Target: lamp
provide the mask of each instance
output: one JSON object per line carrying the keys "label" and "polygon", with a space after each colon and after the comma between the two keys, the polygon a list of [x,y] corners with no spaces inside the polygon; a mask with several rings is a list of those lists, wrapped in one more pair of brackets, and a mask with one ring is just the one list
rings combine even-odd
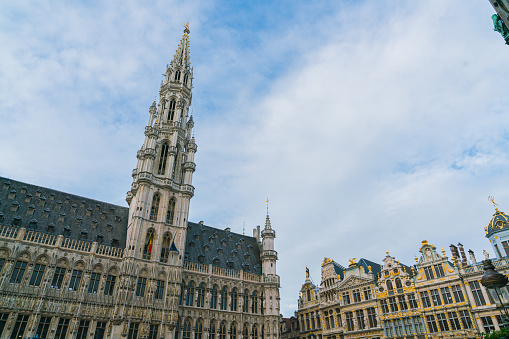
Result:
{"label": "lamp", "polygon": [[483,261],[483,268],[485,272],[481,279],[481,283],[487,290],[491,295],[493,300],[498,300],[503,311],[502,322],[502,326],[509,329],[509,314],[505,305],[509,305],[509,293],[506,285],[509,279],[504,275],[496,271],[490,259],[489,258]]}

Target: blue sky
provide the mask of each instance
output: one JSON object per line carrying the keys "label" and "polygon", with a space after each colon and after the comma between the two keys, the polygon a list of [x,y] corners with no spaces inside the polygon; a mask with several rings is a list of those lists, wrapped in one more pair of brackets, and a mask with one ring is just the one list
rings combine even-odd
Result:
{"label": "blue sky", "polygon": [[235,2],[218,1],[152,2],[125,1],[69,3],[20,1],[1,4],[0,17],[0,142],[0,175],[123,205],[148,117],[148,109],[157,94],[164,69],[176,50],[186,19],[190,22],[191,59],[194,70],[193,110],[198,148],[194,181],[196,192],[191,204],[190,219],[241,233],[244,221],[247,231],[264,222],[266,197],[270,199],[270,216],[277,234],[278,270],[282,280],[282,314],[292,316],[307,265],[318,283],[322,258],[328,256],[345,266],[352,257],[381,261],[387,250],[403,263],[410,264],[424,238],[439,248],[460,242],[480,256],[483,249],[491,250],[483,231],[494,211],[486,197],[493,194],[501,209],[509,212],[508,171],[508,130],[507,61],[509,49],[493,29],[490,17],[493,11],[488,1],[432,0],[425,2],[363,1],[277,1]]}

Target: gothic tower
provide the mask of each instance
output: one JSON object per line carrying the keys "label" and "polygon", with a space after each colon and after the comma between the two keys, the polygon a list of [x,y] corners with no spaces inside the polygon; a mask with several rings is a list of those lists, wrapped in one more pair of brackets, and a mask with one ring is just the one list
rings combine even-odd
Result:
{"label": "gothic tower", "polygon": [[276,272],[276,267],[277,253],[274,249],[275,232],[271,227],[270,219],[268,213],[267,213],[265,226],[261,233],[262,241],[262,249],[260,255],[262,263],[262,272],[265,276],[264,294],[263,307],[263,312],[266,316],[265,324],[264,325],[266,338],[278,338],[280,301],[279,290],[279,277]]}

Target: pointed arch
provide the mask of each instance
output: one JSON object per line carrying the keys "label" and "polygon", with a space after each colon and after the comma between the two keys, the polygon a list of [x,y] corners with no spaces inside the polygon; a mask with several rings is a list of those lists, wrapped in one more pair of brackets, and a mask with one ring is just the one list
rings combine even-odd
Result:
{"label": "pointed arch", "polygon": [[188,73],[185,73],[184,77],[184,81],[183,81],[186,86],[188,82]]}
{"label": "pointed arch", "polygon": [[237,326],[235,322],[232,322],[230,326],[230,339],[237,339]]}
{"label": "pointed arch", "polygon": [[149,219],[152,220],[157,221],[158,212],[159,208],[160,201],[160,197],[159,193],[155,193],[153,197],[153,198],[150,211]]}
{"label": "pointed arch", "polygon": [[150,260],[152,251],[152,249],[154,238],[155,233],[153,228],[150,228],[147,232],[143,249],[143,256],[142,254],[143,259]]}
{"label": "pointed arch", "polygon": [[177,170],[178,170],[178,166],[180,162],[180,146],[178,145],[177,144],[174,159],[172,173],[172,178],[175,179]]}
{"label": "pointed arch", "polygon": [[256,291],[254,291],[251,298],[252,299],[251,306],[251,313],[256,314],[258,310],[258,296]]}
{"label": "pointed arch", "polygon": [[242,334],[243,338],[248,338],[249,334],[248,327],[248,323],[244,323],[243,330]]}
{"label": "pointed arch", "polygon": [[169,254],[170,250],[171,238],[171,234],[170,232],[166,232],[163,237],[161,248],[160,261],[160,262],[167,263],[168,261]]}
{"label": "pointed arch", "polygon": [[395,281],[395,285],[397,290],[398,289],[402,288],[402,283],[400,278],[396,278]]}
{"label": "pointed arch", "polygon": [[386,283],[387,288],[390,292],[391,291],[394,289],[391,281],[389,280],[387,280]]}
{"label": "pointed arch", "polygon": [[216,324],[215,320],[211,320],[210,323],[209,338],[212,339],[216,339]]}
{"label": "pointed arch", "polygon": [[249,309],[249,293],[248,289],[245,289],[244,292],[243,297],[243,301],[242,312],[247,313]]}
{"label": "pointed arch", "polygon": [[167,119],[168,121],[172,121],[174,120],[174,116],[176,107],[176,100],[173,98],[172,98],[169,103],[168,109],[169,107]]}
{"label": "pointed arch", "polygon": [[221,294],[220,309],[222,310],[226,310],[227,308],[227,297],[228,293],[227,288],[228,287],[224,286],[223,287],[221,290]]}
{"label": "pointed arch", "polygon": [[181,76],[181,72],[180,70],[176,70],[174,79],[176,80],[174,81],[180,81]]}
{"label": "pointed arch", "polygon": [[258,339],[258,328],[257,324],[254,324],[252,327],[252,339]]}
{"label": "pointed arch", "polygon": [[168,224],[173,224],[174,222],[175,207],[176,203],[174,198],[172,197],[169,201],[166,216],[166,220],[164,221]]}
{"label": "pointed arch", "polygon": [[233,288],[230,293],[230,311],[235,311],[236,313],[237,309],[238,295],[237,290],[236,288]]}
{"label": "pointed arch", "polygon": [[184,322],[183,329],[183,333],[182,338],[185,339],[190,339],[191,337],[191,322],[190,318],[186,318]]}
{"label": "pointed arch", "polygon": [[186,306],[193,306],[194,298],[194,282],[192,281],[190,281],[187,287],[186,296],[186,303],[185,301]]}
{"label": "pointed arch", "polygon": [[219,329],[219,333],[218,339],[226,339],[226,322],[224,321],[222,322],[221,323]]}
{"label": "pointed arch", "polygon": [[196,321],[195,328],[195,334],[194,339],[202,339],[203,329],[203,322],[201,318],[200,318]]}
{"label": "pointed arch", "polygon": [[166,167],[168,154],[169,147],[167,142],[164,142],[161,147],[160,157],[159,159],[158,174],[160,175],[164,175]]}
{"label": "pointed arch", "polygon": [[217,305],[218,291],[217,285],[214,285],[211,291],[210,290],[211,294],[210,307],[212,309],[217,309]]}
{"label": "pointed arch", "polygon": [[205,286],[205,285],[206,284],[202,283],[197,287],[197,307],[204,307]]}

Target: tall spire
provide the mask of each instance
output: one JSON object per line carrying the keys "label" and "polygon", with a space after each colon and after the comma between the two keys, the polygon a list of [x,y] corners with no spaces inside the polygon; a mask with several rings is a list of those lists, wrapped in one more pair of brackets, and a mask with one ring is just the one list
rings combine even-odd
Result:
{"label": "tall spire", "polygon": [[186,68],[190,68],[190,55],[189,35],[190,31],[188,22],[184,23],[185,28],[181,40],[177,49],[174,56],[170,66],[180,65]]}

